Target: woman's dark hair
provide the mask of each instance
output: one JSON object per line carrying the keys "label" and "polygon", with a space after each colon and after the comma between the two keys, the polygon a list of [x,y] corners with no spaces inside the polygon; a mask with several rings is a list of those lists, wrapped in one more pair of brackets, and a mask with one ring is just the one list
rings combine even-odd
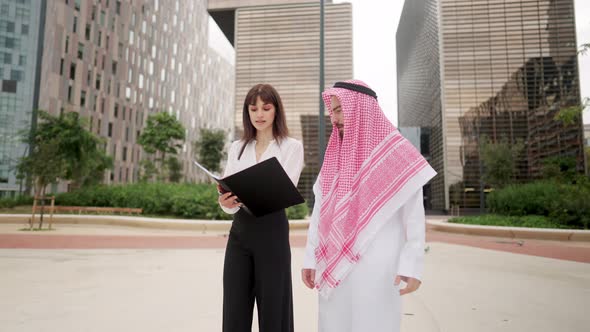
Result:
{"label": "woman's dark hair", "polygon": [[253,140],[256,138],[256,129],[251,122],[249,112],[249,105],[255,105],[258,97],[265,103],[273,104],[275,109],[275,117],[272,125],[274,138],[279,144],[280,141],[288,136],[288,129],[283,105],[279,95],[275,88],[268,84],[258,84],[250,89],[245,98],[243,106],[243,126],[244,130],[242,139],[244,142],[242,147],[238,156],[238,160],[240,159],[246,146]]}

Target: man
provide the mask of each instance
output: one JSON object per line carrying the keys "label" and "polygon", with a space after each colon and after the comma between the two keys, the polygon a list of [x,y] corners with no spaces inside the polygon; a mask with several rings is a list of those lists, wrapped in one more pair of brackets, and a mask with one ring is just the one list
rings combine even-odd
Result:
{"label": "man", "polygon": [[[302,279],[306,286],[319,290],[319,332],[399,332],[401,313],[400,296],[415,291],[420,285],[425,238],[425,219],[421,187],[437,174],[418,152],[387,119],[378,104],[376,93],[361,81],[352,80],[337,83],[322,94],[333,124],[333,129],[319,176],[314,186],[315,204],[310,223]],[[401,289],[400,282],[405,281],[405,287]]]}

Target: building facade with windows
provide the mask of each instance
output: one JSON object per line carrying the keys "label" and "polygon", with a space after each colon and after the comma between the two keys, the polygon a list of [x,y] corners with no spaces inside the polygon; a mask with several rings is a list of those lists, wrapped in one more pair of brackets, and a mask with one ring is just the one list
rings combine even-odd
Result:
{"label": "building facade with windows", "polygon": [[[309,205],[313,205],[313,196],[312,187],[319,171],[319,106],[321,101],[319,92],[320,24],[320,5],[318,0],[257,0],[241,1],[209,0],[209,10],[236,49],[235,123],[236,139],[241,136],[243,99],[251,87],[259,83],[268,83],[274,86],[281,96],[285,109],[290,135],[303,142],[305,154],[305,167],[300,178],[299,188]],[[334,3],[326,1],[325,12],[325,87],[330,87],[337,81],[353,78],[352,4],[348,3]],[[326,138],[330,135],[332,127],[326,109]]]}
{"label": "building facade with windows", "polygon": [[554,119],[560,110],[580,104],[580,98],[573,0],[522,0],[509,2],[497,0],[472,1],[462,0],[406,0],[397,33],[398,110],[400,127],[419,127],[420,147],[439,174],[424,190],[433,209],[449,210],[451,206],[466,208],[479,208],[485,205],[485,195],[496,188],[484,181],[482,175],[485,170],[481,157],[484,140],[491,142],[524,143],[524,149],[517,158],[516,181],[523,182],[540,177],[544,158],[555,156],[574,157],[581,173],[585,167],[581,119],[574,125],[567,126]]}
{"label": "building facade with windows", "polygon": [[[88,121],[89,130],[106,139],[105,151],[114,158],[114,168],[105,175],[105,183],[128,183],[138,181],[140,173],[140,161],[146,157],[138,143],[138,138],[150,114],[163,111],[174,115],[185,126],[187,138],[179,154],[185,180],[195,180],[199,176],[191,161],[194,155],[194,143],[202,127],[225,129],[230,134],[234,128],[226,121],[233,115],[233,97],[225,91],[234,84],[233,64],[220,57],[208,45],[209,18],[206,1],[154,0],[123,1],[117,0],[67,0],[45,1],[21,0],[0,0],[0,12],[2,23],[1,40],[0,49],[8,55],[8,46],[12,47],[10,66],[1,63],[3,79],[17,78],[17,93],[27,93],[21,100],[14,100],[3,92],[0,104],[11,103],[8,107],[15,114],[22,114],[27,123],[15,117],[0,119],[0,140],[13,138],[9,131],[30,129],[34,90],[38,90],[37,107],[55,115],[65,112],[77,112]],[[21,142],[16,142],[9,152],[0,151],[0,190],[10,194],[18,188],[12,169],[26,148]],[[3,31],[11,31],[20,34],[19,38],[6,37]],[[25,55],[25,66],[19,64],[20,54]],[[26,36],[21,32],[26,24],[29,32]],[[40,79],[34,82],[35,69]],[[21,85],[29,87],[29,91],[20,89]]]}

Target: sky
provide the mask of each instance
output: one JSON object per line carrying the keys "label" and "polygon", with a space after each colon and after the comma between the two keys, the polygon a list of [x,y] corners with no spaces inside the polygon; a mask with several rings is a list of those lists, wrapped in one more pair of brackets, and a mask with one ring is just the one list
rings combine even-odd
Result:
{"label": "sky", "polygon": [[[354,78],[362,80],[374,89],[378,96],[381,107],[391,121],[397,125],[397,86],[395,36],[400,16],[403,8],[404,0],[333,0],[334,3],[350,2],[353,7],[353,42]],[[575,0],[577,36],[577,44],[590,43],[590,0]],[[210,39],[218,51],[229,59],[233,59],[233,50],[215,23],[210,18],[209,31]],[[590,97],[590,51],[588,55],[579,55],[581,92],[582,97]],[[590,124],[590,107],[584,113],[584,123]]]}

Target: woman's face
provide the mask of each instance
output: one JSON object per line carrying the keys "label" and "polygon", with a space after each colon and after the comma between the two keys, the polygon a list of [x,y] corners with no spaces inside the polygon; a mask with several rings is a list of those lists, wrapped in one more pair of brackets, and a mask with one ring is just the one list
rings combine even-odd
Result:
{"label": "woman's face", "polygon": [[262,101],[260,97],[257,97],[255,104],[249,105],[249,112],[250,120],[252,124],[258,132],[272,131],[272,128],[275,116],[275,106],[271,103],[266,103]]}

